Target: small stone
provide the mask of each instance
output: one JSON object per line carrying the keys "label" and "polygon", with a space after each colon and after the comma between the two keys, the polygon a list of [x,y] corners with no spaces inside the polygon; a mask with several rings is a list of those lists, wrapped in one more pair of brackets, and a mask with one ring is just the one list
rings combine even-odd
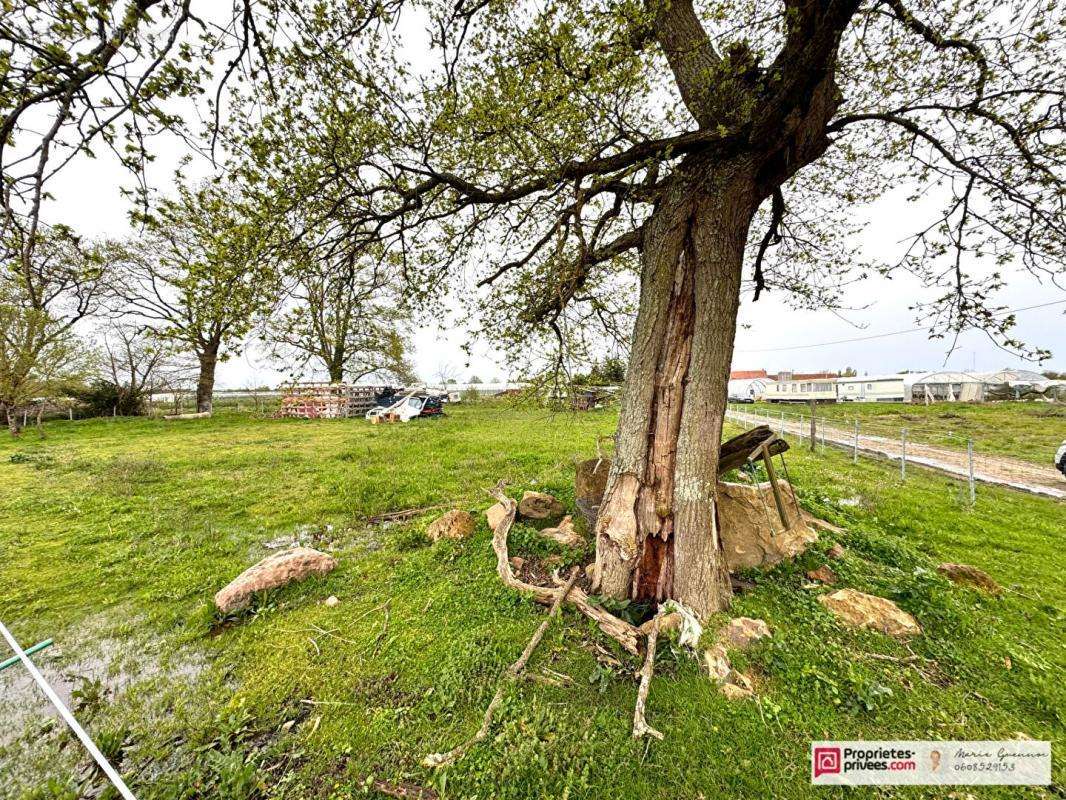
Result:
{"label": "small stone", "polygon": [[901,609],[893,602],[884,598],[866,594],[852,589],[841,589],[834,593],[820,596],[818,601],[845,624],[851,627],[871,629],[895,636],[908,636],[920,633],[921,629],[914,617]]}
{"label": "small stone", "polygon": [[513,570],[521,570],[525,564],[525,559],[519,556],[512,556],[509,560]]}
{"label": "small stone", "polygon": [[496,503],[485,511],[485,516],[490,530],[494,531],[499,524],[507,515],[507,509],[500,503]]}
{"label": "small stone", "polygon": [[753,685],[751,679],[743,673],[733,670],[730,675],[729,682],[741,688],[749,691],[753,690]]}
{"label": "small stone", "polygon": [[956,584],[969,586],[994,595],[999,595],[1003,591],[998,583],[985,572],[970,565],[955,563],[942,563],[937,568],[938,572]]}
{"label": "small stone", "polygon": [[445,514],[430,524],[427,530],[427,535],[430,540],[435,542],[442,538],[453,539],[465,539],[473,534],[475,525],[473,516],[466,511],[454,510]]}
{"label": "small stone", "polygon": [[720,684],[725,683],[729,679],[732,669],[723,644],[719,643],[704,651],[704,663],[711,678]]}
{"label": "small stone", "polygon": [[816,569],[807,571],[806,576],[808,579],[820,582],[827,585],[834,585],[837,581],[837,577],[833,570],[827,565],[822,565]]}
{"label": "small stone", "polygon": [[545,519],[562,516],[564,509],[562,503],[550,494],[540,492],[526,491],[518,505],[518,511],[522,516],[532,519]]}
{"label": "small stone", "polygon": [[834,543],[827,552],[828,557],[835,560],[843,558],[846,552],[845,548],[838,543]]}
{"label": "small stone", "polygon": [[739,617],[731,620],[720,632],[719,637],[727,646],[739,649],[745,649],[753,642],[771,635],[770,629],[764,620],[744,617]]}
{"label": "small stone", "polygon": [[753,696],[753,691],[749,688],[745,688],[734,683],[724,683],[719,687],[719,691],[729,700],[739,700],[749,698]]}
{"label": "small stone", "polygon": [[324,605],[328,607],[335,607],[339,605],[340,601],[335,595],[331,595],[324,601]]}
{"label": "small stone", "polygon": [[540,531],[540,535],[568,547],[580,547],[584,545],[585,541],[576,531],[573,524],[571,515],[567,515],[562,519],[557,527],[552,527],[546,528]]}

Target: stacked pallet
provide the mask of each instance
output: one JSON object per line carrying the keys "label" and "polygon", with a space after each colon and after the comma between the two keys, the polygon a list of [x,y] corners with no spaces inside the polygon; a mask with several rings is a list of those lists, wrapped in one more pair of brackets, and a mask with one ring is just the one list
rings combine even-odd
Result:
{"label": "stacked pallet", "polygon": [[309,419],[335,419],[353,417],[361,417],[376,404],[376,397],[384,387],[365,386],[340,383],[311,382],[289,384],[282,387],[282,396],[281,407],[278,413],[278,417]]}

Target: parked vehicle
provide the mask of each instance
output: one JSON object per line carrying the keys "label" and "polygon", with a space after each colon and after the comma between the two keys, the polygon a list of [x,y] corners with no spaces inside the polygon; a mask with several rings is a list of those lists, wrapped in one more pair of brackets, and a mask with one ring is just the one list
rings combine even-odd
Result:
{"label": "parked vehicle", "polygon": [[1054,463],[1057,469],[1066,477],[1066,441],[1063,441],[1056,453]]}
{"label": "parked vehicle", "polygon": [[366,413],[365,418],[371,421],[376,417],[382,417],[387,413],[394,414],[401,421],[406,422],[417,417],[427,417],[443,415],[443,401],[440,396],[426,393],[416,393],[409,396],[405,393],[396,392],[392,394],[383,394],[377,398],[378,404]]}

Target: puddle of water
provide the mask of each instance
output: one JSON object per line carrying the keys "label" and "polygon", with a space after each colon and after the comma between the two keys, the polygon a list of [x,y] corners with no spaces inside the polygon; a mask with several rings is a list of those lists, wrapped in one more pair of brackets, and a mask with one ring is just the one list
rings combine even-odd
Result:
{"label": "puddle of water", "polygon": [[[121,696],[136,684],[155,678],[163,678],[167,683],[192,681],[207,665],[202,656],[193,653],[179,660],[178,656],[169,657],[165,666],[160,663],[159,654],[146,651],[140,641],[101,638],[96,640],[87,640],[67,646],[59,640],[49,648],[30,657],[65,705],[81,720],[74,694],[80,688],[96,682],[102,690],[101,701],[104,706],[121,701]],[[0,729],[0,747],[8,746],[20,737],[23,732],[47,718],[59,719],[59,714],[21,662],[0,673],[0,717],[5,723]]]}

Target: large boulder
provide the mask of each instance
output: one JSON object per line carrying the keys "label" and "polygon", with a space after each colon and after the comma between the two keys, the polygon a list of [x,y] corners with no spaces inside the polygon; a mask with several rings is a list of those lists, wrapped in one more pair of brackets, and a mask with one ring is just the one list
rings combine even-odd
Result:
{"label": "large boulder", "polygon": [[546,493],[531,491],[525,491],[518,505],[518,513],[529,519],[547,519],[561,516],[564,511],[563,504],[553,496]]}
{"label": "large boulder", "polygon": [[817,540],[817,535],[806,523],[802,511],[795,501],[787,482],[778,480],[779,491],[789,522],[788,528],[781,522],[771,485],[767,482],[756,486],[724,482],[718,484],[718,508],[725,559],[731,572],[746,568],[770,566],[802,554],[811,543]]}
{"label": "large boulder", "polygon": [[887,599],[863,593],[853,589],[841,589],[831,594],[819,596],[819,602],[843,623],[850,627],[876,630],[894,636],[908,636],[920,633],[921,629],[915,618]]}
{"label": "large boulder", "polygon": [[594,528],[599,508],[604,494],[611,465],[610,459],[594,458],[577,463],[575,474],[575,505],[586,521],[590,531]]}
{"label": "large boulder", "polygon": [[990,594],[997,595],[1002,592],[1002,588],[993,578],[983,571],[970,565],[955,563],[942,563],[937,568],[938,572],[956,584],[968,586],[984,591]]}
{"label": "large boulder", "polygon": [[430,524],[427,530],[427,537],[434,542],[442,538],[453,539],[465,539],[473,534],[475,526],[474,518],[470,513],[460,510],[454,510],[448,512]]}
{"label": "large boulder", "polygon": [[214,596],[215,605],[222,614],[230,614],[245,608],[256,592],[278,588],[309,577],[325,575],[336,567],[337,561],[332,557],[315,549],[304,547],[296,547],[289,550],[271,554],[242,573]]}

